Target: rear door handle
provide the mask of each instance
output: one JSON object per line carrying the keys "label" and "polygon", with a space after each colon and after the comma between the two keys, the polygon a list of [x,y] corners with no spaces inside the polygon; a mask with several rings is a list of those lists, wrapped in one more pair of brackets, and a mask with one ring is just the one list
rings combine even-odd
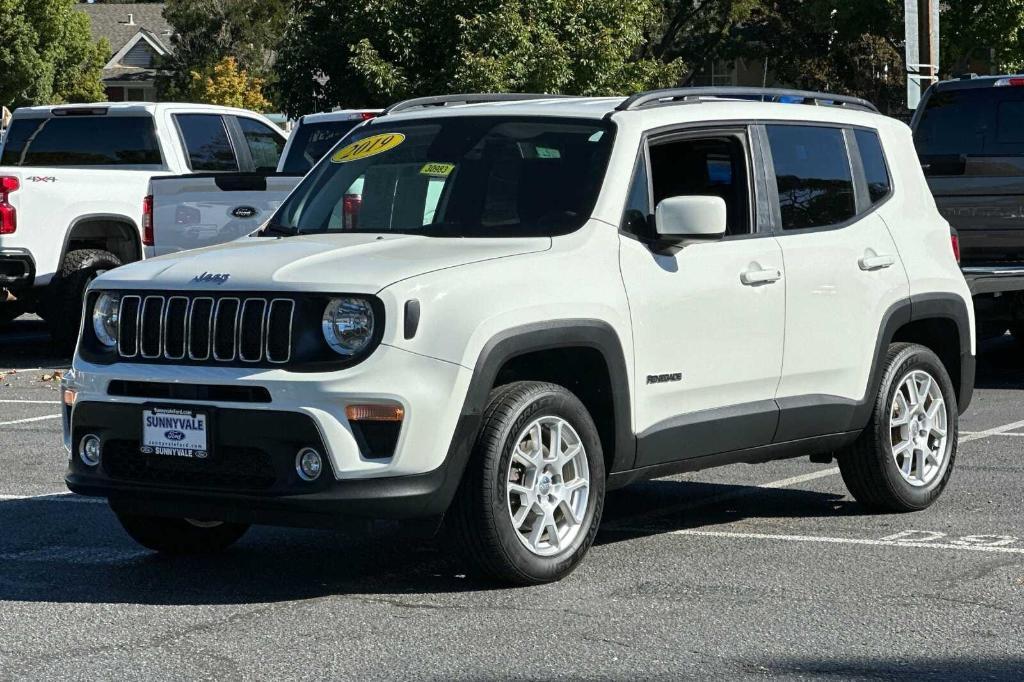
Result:
{"label": "rear door handle", "polygon": [[742,284],[749,286],[774,283],[782,278],[782,273],[779,269],[775,268],[762,269],[758,268],[753,268],[741,273],[740,277]]}
{"label": "rear door handle", "polygon": [[896,260],[894,256],[890,255],[873,255],[866,255],[859,260],[858,263],[861,270],[868,271],[878,270],[890,267],[894,264]]}

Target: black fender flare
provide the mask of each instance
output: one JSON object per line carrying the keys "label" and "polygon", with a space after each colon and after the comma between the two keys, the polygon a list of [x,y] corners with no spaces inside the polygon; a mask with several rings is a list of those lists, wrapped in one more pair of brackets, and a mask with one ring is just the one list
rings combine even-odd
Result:
{"label": "black fender flare", "polygon": [[605,360],[612,386],[613,411],[615,422],[615,452],[609,472],[628,470],[633,466],[636,452],[636,440],[632,427],[631,395],[625,355],[619,337],[611,326],[604,321],[591,319],[567,319],[541,322],[509,328],[490,339],[482,348],[475,366],[466,397],[444,464],[444,479],[431,506],[435,512],[444,511],[451,504],[469,459],[487,400],[502,366],[515,357],[534,352],[561,348],[584,347],[597,350]]}

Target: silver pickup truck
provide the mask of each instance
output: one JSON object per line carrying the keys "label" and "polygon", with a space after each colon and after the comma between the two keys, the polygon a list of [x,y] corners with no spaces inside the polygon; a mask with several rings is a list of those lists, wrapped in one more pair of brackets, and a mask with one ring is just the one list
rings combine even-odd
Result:
{"label": "silver pickup truck", "polygon": [[[278,159],[273,159],[260,170],[244,173],[200,173],[152,180],[146,207],[151,213],[151,230],[147,237],[150,255],[163,255],[231,241],[252,232],[264,223],[309,170],[344,136],[363,121],[373,118],[380,110],[341,110],[332,112],[308,115],[301,118]],[[345,198],[355,214],[360,197],[357,193]]]}

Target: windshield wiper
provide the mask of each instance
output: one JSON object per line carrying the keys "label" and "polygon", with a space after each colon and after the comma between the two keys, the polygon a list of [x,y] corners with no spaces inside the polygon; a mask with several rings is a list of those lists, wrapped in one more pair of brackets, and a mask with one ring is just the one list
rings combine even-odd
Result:
{"label": "windshield wiper", "polygon": [[278,236],[294,236],[298,232],[293,228],[288,228],[272,222],[268,222],[260,232],[261,235],[265,235],[272,234]]}

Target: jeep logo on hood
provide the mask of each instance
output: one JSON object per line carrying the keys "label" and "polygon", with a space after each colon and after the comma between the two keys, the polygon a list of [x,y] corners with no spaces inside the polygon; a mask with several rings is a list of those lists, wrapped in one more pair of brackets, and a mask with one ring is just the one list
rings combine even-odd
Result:
{"label": "jeep logo on hood", "polygon": [[259,212],[255,207],[249,206],[239,206],[232,210],[231,214],[235,217],[243,219],[251,218],[257,216]]}
{"label": "jeep logo on hood", "polygon": [[211,283],[219,285],[225,283],[230,278],[230,274],[222,273],[209,273],[205,272],[195,276],[191,281],[194,283]]}

